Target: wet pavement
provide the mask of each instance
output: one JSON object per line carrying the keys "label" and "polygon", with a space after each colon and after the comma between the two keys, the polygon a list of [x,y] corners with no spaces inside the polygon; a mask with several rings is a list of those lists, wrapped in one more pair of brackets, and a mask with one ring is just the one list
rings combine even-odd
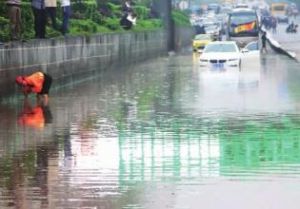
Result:
{"label": "wet pavement", "polygon": [[0,105],[0,209],[20,208],[25,209],[47,208],[52,209],[152,209],[181,209],[192,208],[219,209],[223,208],[238,209],[298,209],[300,190],[300,82],[299,65],[288,57],[272,54],[261,55],[260,64],[243,64],[242,69],[212,70],[198,68],[197,55],[186,53],[182,55],[159,59],[110,72],[105,72],[82,83],[71,83],[61,88],[53,89],[49,106],[46,108],[35,105],[35,98],[31,98],[26,105],[21,97]]}

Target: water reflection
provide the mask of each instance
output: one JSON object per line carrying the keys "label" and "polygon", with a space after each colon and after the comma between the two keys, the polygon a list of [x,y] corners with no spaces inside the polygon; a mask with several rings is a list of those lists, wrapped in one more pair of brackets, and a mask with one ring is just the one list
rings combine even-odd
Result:
{"label": "water reflection", "polygon": [[36,106],[32,106],[31,101],[27,98],[25,98],[23,104],[23,108],[18,119],[18,123],[23,126],[26,126],[39,129],[45,128],[43,127],[47,124],[53,123],[52,122],[52,114],[49,105],[45,105],[38,103],[34,105]]}
{"label": "water reflection", "polygon": [[24,209],[33,208],[52,208],[50,203],[52,199],[48,196],[53,193],[52,189],[55,184],[53,180],[58,177],[58,167],[57,160],[53,160],[51,157],[55,156],[57,159],[57,144],[38,147],[35,150],[31,150],[20,154],[14,158],[10,159],[5,158],[1,158],[0,165],[1,174],[0,172],[1,186],[1,195],[0,208],[20,208]]}
{"label": "water reflection", "polygon": [[[200,203],[205,206],[210,197],[206,196],[218,191],[230,199],[230,193],[233,200],[240,199],[243,189],[233,190],[245,186],[253,196],[260,194],[261,187],[267,188],[269,182],[274,182],[279,185],[295,185],[278,189],[276,203],[285,198],[282,202],[291,202],[294,193],[298,192],[297,181],[300,177],[300,163],[299,112],[297,106],[300,100],[297,93],[299,89],[298,81],[299,73],[292,67],[284,70],[275,68],[278,61],[282,65],[282,60],[272,56],[266,57],[262,69],[254,68],[218,72],[199,69],[197,65],[193,65],[192,57],[183,55],[160,60],[132,68],[127,72],[124,68],[124,77],[117,73],[111,73],[86,83],[65,89],[53,96],[48,114],[39,106],[29,106],[25,102],[20,111],[19,106],[1,111],[1,115],[8,115],[7,123],[1,122],[1,138],[8,136],[9,141],[1,139],[5,149],[0,158],[0,208],[8,209],[13,208],[108,208],[184,208],[188,202],[192,208],[198,208]],[[248,204],[253,208],[259,208],[256,201],[252,201]],[[49,116],[51,125],[46,123]],[[214,208],[223,208],[221,204]],[[285,59],[285,66],[290,63]],[[297,208],[292,205],[289,209]]]}

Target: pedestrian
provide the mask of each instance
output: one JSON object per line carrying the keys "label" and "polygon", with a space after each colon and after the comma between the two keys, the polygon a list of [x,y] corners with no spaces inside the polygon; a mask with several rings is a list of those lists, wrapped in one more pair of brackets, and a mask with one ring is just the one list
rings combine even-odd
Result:
{"label": "pedestrian", "polygon": [[8,10],[8,15],[10,22],[10,32],[11,40],[20,40],[21,36],[21,0],[7,0],[6,3]]}
{"label": "pedestrian", "polygon": [[131,12],[127,13],[129,14],[124,14],[120,21],[120,25],[124,28],[123,29],[127,30],[131,29],[135,24],[136,26],[136,23],[137,15]]}
{"label": "pedestrian", "polygon": [[45,6],[45,0],[32,0],[32,8],[34,16],[34,22],[35,38],[45,39],[46,30],[47,16]]}
{"label": "pedestrian", "polygon": [[63,21],[61,31],[64,36],[67,34],[69,26],[69,19],[71,15],[71,5],[70,0],[61,0],[61,5],[63,16]]}
{"label": "pedestrian", "polygon": [[266,46],[267,36],[266,38],[266,34],[265,30],[262,34],[261,39],[262,43],[262,47],[261,51],[264,53],[265,52],[266,54],[267,51]]}
{"label": "pedestrian", "polygon": [[272,20],[272,33],[277,33],[277,20],[278,19],[274,18]]}
{"label": "pedestrian", "polygon": [[57,29],[56,18],[56,12],[57,4],[57,0],[45,0],[45,5],[47,16],[51,19],[52,27],[52,28],[56,30]]}
{"label": "pedestrian", "polygon": [[37,95],[37,100],[45,105],[47,105],[48,104],[49,96],[48,96],[52,82],[52,77],[49,75],[40,71],[39,71],[27,76],[17,76],[15,82],[22,88],[22,92],[26,98],[30,93],[36,93]]}
{"label": "pedestrian", "polygon": [[132,7],[132,2],[128,0],[126,0],[123,5],[122,8],[123,14],[127,14],[131,12],[133,12]]}

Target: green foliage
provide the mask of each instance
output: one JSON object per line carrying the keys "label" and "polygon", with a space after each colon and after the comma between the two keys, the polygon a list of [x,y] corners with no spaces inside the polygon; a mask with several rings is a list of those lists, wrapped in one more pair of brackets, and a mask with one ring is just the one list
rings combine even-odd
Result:
{"label": "green foliage", "polygon": [[0,40],[4,41],[8,41],[10,37],[9,24],[9,20],[3,17],[0,17]]}
{"label": "green foliage", "polygon": [[147,19],[149,16],[150,9],[144,6],[136,6],[135,5],[134,10],[138,17],[138,19]]}
{"label": "green foliage", "polygon": [[111,3],[106,4],[108,5],[108,7],[111,11],[113,15],[113,17],[118,18],[120,18],[122,15],[122,6],[120,5],[118,5]]}
{"label": "green foliage", "polygon": [[137,21],[137,25],[133,27],[133,30],[136,31],[150,30],[154,30],[158,28],[161,28],[162,26],[163,25],[161,20],[159,19],[152,19],[150,20],[139,20]]}
{"label": "green foliage", "polygon": [[91,20],[82,20],[74,19],[71,21],[70,28],[70,34],[75,35],[91,35],[95,33],[106,32],[110,32],[110,30],[96,23]]}
{"label": "green foliage", "polygon": [[120,22],[120,20],[115,18],[106,18],[105,21],[104,26],[110,29],[111,30],[115,30],[113,31],[119,30],[121,29]]}
{"label": "green foliage", "polygon": [[178,10],[173,10],[172,13],[172,17],[176,25],[185,26],[189,26],[191,25],[189,19],[188,15],[185,15],[187,14],[183,12]]}
{"label": "green foliage", "polygon": [[35,36],[33,28],[34,28],[34,22],[33,24],[34,19],[31,6],[31,3],[27,2],[23,2],[22,5],[21,9],[22,27],[22,35],[23,39],[31,39]]}

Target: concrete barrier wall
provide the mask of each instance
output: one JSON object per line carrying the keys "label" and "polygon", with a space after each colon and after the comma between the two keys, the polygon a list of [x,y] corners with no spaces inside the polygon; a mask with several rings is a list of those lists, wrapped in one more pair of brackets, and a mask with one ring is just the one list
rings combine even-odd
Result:
{"label": "concrete barrier wall", "polygon": [[109,69],[113,67],[121,67],[133,63],[160,56],[166,55],[167,51],[166,38],[166,33],[161,30],[159,31],[128,33],[114,34],[104,34],[87,37],[72,37],[57,39],[33,40],[26,42],[13,42],[0,48],[0,97],[14,95],[18,90],[14,82],[16,76],[22,74],[29,74],[39,69],[52,75],[55,82],[66,82],[70,79],[78,79],[83,78],[87,75]]}
{"label": "concrete barrier wall", "polygon": [[262,31],[267,33],[266,34],[267,40],[271,48],[278,53],[285,55],[297,61],[298,61],[296,57],[296,54],[293,52],[291,52],[283,48],[279,42],[273,38],[271,34],[266,30],[263,27]]}

